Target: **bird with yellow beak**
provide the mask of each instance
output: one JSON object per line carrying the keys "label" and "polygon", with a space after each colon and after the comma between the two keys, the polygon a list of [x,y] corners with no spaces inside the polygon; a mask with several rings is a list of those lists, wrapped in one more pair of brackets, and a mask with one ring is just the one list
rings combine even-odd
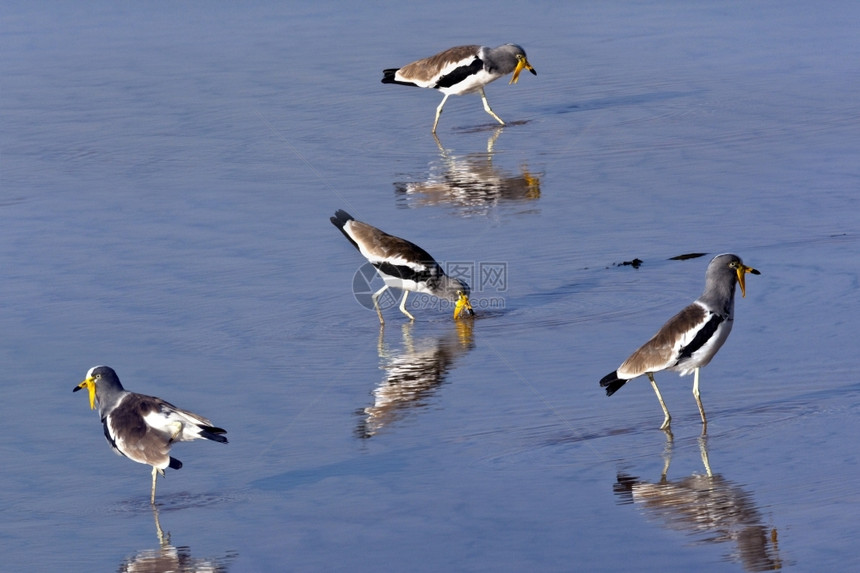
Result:
{"label": "bird with yellow beak", "polygon": [[537,73],[529,62],[523,48],[515,44],[506,44],[494,48],[476,45],[454,47],[430,57],[413,62],[400,68],[384,69],[382,83],[389,83],[435,89],[445,94],[437,109],[432,130],[435,135],[439,119],[449,95],[461,95],[471,93],[480,93],[485,111],[489,114],[501,125],[506,124],[490,107],[484,91],[484,86],[504,76],[513,72],[510,84],[517,83],[521,70],[526,69],[536,76]]}
{"label": "bird with yellow beak", "polygon": [[169,455],[171,447],[175,442],[189,441],[203,438],[222,443],[227,443],[226,430],[215,426],[208,419],[177,407],[159,398],[131,392],[124,389],[115,371],[107,366],[95,366],[88,371],[84,380],[73,388],[73,392],[83,389],[88,389],[90,409],[98,408],[100,417],[104,427],[104,435],[114,452],[136,462],[152,466],[151,504],[155,504],[156,477],[160,473],[163,477],[165,468],[180,469],[183,463]]}

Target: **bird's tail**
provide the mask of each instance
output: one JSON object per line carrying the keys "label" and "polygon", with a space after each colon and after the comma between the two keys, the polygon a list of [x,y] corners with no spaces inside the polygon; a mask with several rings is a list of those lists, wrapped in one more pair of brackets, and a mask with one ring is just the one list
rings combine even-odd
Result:
{"label": "bird's tail", "polygon": [[334,216],[330,217],[330,221],[339,229],[355,248],[360,250],[357,244],[353,239],[346,231],[344,227],[350,221],[355,220],[350,214],[340,208],[336,212]]}
{"label": "bird's tail", "polygon": [[616,371],[614,371],[600,379],[600,386],[606,388],[606,395],[611,396],[625,384],[628,380],[619,378]]}
{"label": "bird's tail", "polygon": [[221,434],[227,434],[226,430],[218,427],[210,426],[199,426],[200,431],[199,435],[204,438],[221,443],[228,443],[228,439]]}
{"label": "bird's tail", "polygon": [[[172,469],[178,470],[183,466],[182,462],[175,458],[171,457],[169,459],[169,463],[168,467]],[[161,473],[162,473],[163,476],[163,470]]]}
{"label": "bird's tail", "polygon": [[343,231],[343,229],[346,223],[354,219],[350,214],[343,210],[340,209],[336,211],[335,215],[330,218],[331,222],[338,228]]}
{"label": "bird's tail", "polygon": [[388,69],[384,69],[383,72],[384,76],[380,83],[391,84],[396,84],[409,86],[418,87],[417,83],[411,82],[398,80],[395,78],[396,74],[399,70],[399,68],[392,68]]}

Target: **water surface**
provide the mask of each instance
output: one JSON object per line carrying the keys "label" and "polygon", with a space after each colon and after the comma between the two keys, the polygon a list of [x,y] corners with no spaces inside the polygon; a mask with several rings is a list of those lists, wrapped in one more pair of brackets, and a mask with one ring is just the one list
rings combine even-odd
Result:
{"label": "water surface", "polygon": [[[860,235],[857,6],[852,2],[709,5],[622,2],[596,5],[436,2],[429,6],[321,3],[300,7],[278,4],[6,4],[0,58],[0,235],[2,356],[6,376],[0,537],[8,570],[126,571],[145,561],[154,567],[240,571],[423,570],[665,571],[848,570],[857,567],[857,445],[860,381],[857,340]],[[703,438],[689,378],[657,375],[673,417],[673,440],[657,429],[663,416],[648,384],[639,379],[608,399],[596,383],[701,290],[708,259],[719,252],[736,252],[763,274],[749,279],[729,342],[702,374],[702,393],[710,424]],[[173,452],[186,465],[160,481],[158,514],[148,504],[149,470],[110,454],[95,415],[72,389],[93,364],[111,364],[130,389],[159,396],[209,417],[229,430],[230,445],[182,444]],[[327,220],[338,208],[423,246],[441,261],[471,268],[477,320],[454,324],[449,310],[416,296],[412,326],[390,307],[385,328],[351,291],[364,261]],[[498,129],[474,96],[449,99],[435,141],[429,132],[439,93],[380,84],[381,71],[460,43],[522,44],[539,75],[489,85],[487,97],[508,126]],[[708,255],[677,262],[669,258],[692,251]]]}

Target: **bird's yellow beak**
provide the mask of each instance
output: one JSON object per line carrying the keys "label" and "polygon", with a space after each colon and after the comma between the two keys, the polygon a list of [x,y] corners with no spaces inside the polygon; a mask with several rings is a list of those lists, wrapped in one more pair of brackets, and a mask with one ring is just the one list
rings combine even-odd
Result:
{"label": "bird's yellow beak", "polygon": [[742,293],[742,297],[745,297],[745,274],[750,273],[756,275],[762,274],[757,270],[751,267],[741,264],[739,264],[736,269],[737,276],[738,280]]}
{"label": "bird's yellow beak", "polygon": [[518,62],[509,85],[517,83],[519,75],[523,69],[527,69],[534,75],[536,75],[536,72],[524,56],[517,56]]}
{"label": "bird's yellow beak", "polygon": [[73,389],[73,393],[83,388],[87,388],[89,392],[89,398],[91,410],[95,408],[95,404],[96,386],[94,379],[89,377],[82,382]]}
{"label": "bird's yellow beak", "polygon": [[467,296],[463,292],[459,292],[459,297],[456,303],[454,311],[454,319],[457,319],[464,309],[466,309],[470,316],[474,316],[474,312],[472,308],[471,304]]}

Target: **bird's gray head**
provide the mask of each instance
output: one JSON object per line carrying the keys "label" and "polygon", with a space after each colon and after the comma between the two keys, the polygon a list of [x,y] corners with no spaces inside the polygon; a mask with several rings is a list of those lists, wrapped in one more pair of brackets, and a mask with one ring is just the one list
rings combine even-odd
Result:
{"label": "bird's gray head", "polygon": [[508,83],[513,84],[517,83],[519,75],[523,69],[529,70],[533,75],[537,75],[537,73],[528,61],[525,51],[520,45],[508,43],[490,50],[485,55],[490,61],[490,67],[498,69],[503,74],[513,72],[512,80]]}
{"label": "bird's gray head", "polygon": [[459,297],[459,293],[463,293],[466,297],[471,293],[471,289],[467,283],[461,279],[443,275],[438,284],[437,290],[434,294],[439,297],[452,301],[456,301]]}
{"label": "bird's gray head", "polygon": [[503,46],[507,48],[514,54],[519,54],[525,56],[525,52],[521,45],[512,43],[508,43]]}
{"label": "bird's gray head", "polygon": [[96,399],[98,398],[100,405],[104,396],[109,396],[123,391],[123,388],[116,373],[112,368],[102,365],[91,367],[84,380],[79,384],[73,388],[73,392],[86,388],[89,392],[89,397],[91,409],[95,408]]}
{"label": "bird's gray head", "polygon": [[745,275],[748,273],[759,275],[759,271],[751,267],[744,265],[740,257],[734,254],[719,254],[711,260],[708,267],[706,277],[706,292],[728,290],[728,295],[733,294],[735,282],[739,284],[742,292],[742,296],[745,296]]}

